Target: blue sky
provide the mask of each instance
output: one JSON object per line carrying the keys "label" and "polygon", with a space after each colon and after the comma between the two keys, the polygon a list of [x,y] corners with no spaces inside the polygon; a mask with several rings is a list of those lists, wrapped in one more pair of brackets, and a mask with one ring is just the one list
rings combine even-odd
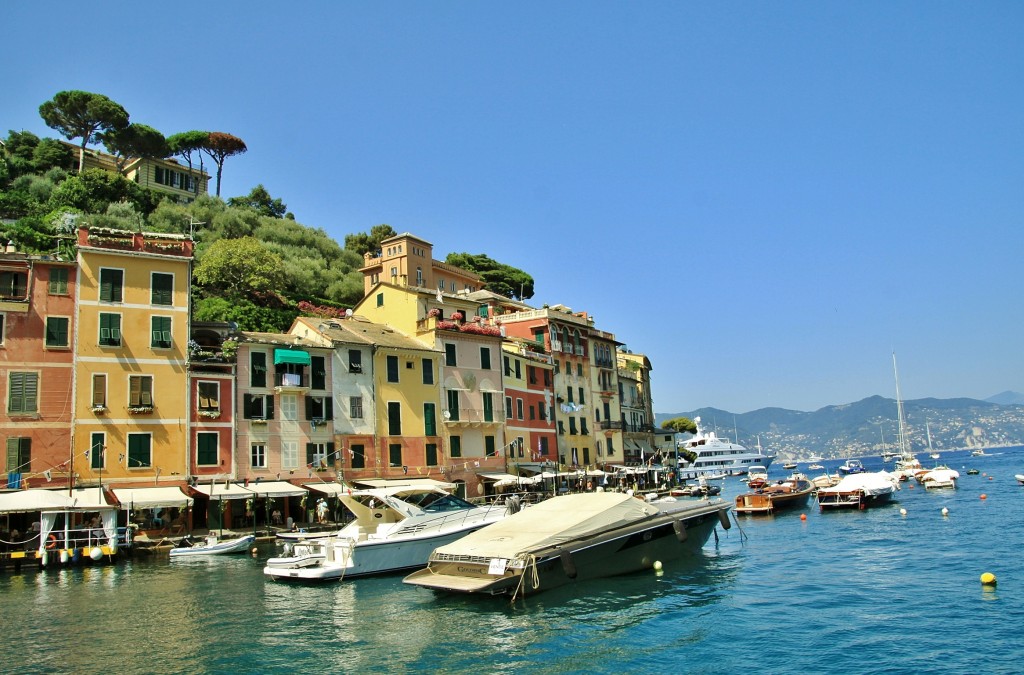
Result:
{"label": "blue sky", "polygon": [[383,222],[431,241],[439,258],[452,251],[483,253],[534,275],[537,305],[561,303],[596,316],[597,325],[652,358],[655,410],[672,413],[709,405],[740,413],[768,406],[805,410],[894,392],[891,353],[897,352],[903,397],[988,397],[1007,389],[1024,391],[1024,284],[1020,263],[1024,250],[1024,5],[1017,2],[571,2],[209,3],[190,7],[145,3],[97,3],[84,23],[75,3],[13,3],[5,9],[5,65],[0,71],[0,131],[20,128],[55,137],[38,116],[38,106],[62,89],[81,89],[106,94],[126,107],[133,119],[169,134],[194,129],[226,131],[245,139],[250,152],[225,163],[223,197],[241,195],[260,182],[305,224],[322,228],[337,239]]}

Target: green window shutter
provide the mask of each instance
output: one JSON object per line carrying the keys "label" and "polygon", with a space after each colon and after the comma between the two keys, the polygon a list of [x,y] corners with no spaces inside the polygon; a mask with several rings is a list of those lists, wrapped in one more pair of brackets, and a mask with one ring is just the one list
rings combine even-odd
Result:
{"label": "green window shutter", "polygon": [[199,433],[197,436],[197,464],[207,466],[218,464],[218,443],[219,439],[217,433]]}
{"label": "green window shutter", "polygon": [[388,425],[389,435],[394,436],[398,436],[402,435],[401,415],[401,402],[392,401],[387,403]]}
{"label": "green window shutter", "polygon": [[495,438],[496,437],[488,435],[489,436],[485,436],[485,453],[487,457],[492,457],[496,455]]}
{"label": "green window shutter", "polygon": [[173,304],[173,287],[174,277],[172,274],[158,273],[154,273],[151,278],[152,279],[151,296],[151,304],[165,306],[169,306]]}
{"label": "green window shutter", "polygon": [[435,403],[424,403],[424,436],[436,436],[436,428]]}
{"label": "green window shutter", "polygon": [[402,444],[389,444],[389,462],[392,467],[397,467],[402,466]]}
{"label": "green window shutter", "polygon": [[453,458],[461,458],[461,437],[457,436],[451,436],[450,439],[449,450],[450,448],[450,456]]}
{"label": "green window shutter", "polygon": [[20,472],[20,439],[16,438],[8,438],[6,444],[6,471],[9,473],[16,473]]}
{"label": "green window shutter", "polygon": [[265,352],[250,352],[250,385],[254,387],[265,387],[267,382],[267,361]]}
{"label": "green window shutter", "polygon": [[306,442],[306,464],[311,466],[314,462],[314,457],[316,453],[317,444]]}
{"label": "green window shutter", "polygon": [[484,419],[485,422],[493,422],[493,405],[492,394],[486,391],[483,395]]}
{"label": "green window shutter", "polygon": [[437,466],[438,462],[437,443],[428,443],[426,446],[426,462],[427,466]]}

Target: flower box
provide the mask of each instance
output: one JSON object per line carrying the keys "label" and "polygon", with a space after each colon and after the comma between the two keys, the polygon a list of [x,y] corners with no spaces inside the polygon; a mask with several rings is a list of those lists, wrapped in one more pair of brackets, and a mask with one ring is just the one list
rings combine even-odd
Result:
{"label": "flower box", "polygon": [[250,420],[251,424],[258,425],[265,425],[269,422],[267,421],[269,420],[260,418],[255,418]]}
{"label": "flower box", "polygon": [[131,414],[149,414],[153,412],[153,406],[129,406],[127,411]]}
{"label": "flower box", "polygon": [[220,417],[221,413],[220,409],[209,409],[205,410],[198,410],[198,416],[203,418],[212,419],[216,419]]}
{"label": "flower box", "polygon": [[104,414],[107,410],[106,406],[99,405],[95,405],[91,407],[91,411],[95,414]]}

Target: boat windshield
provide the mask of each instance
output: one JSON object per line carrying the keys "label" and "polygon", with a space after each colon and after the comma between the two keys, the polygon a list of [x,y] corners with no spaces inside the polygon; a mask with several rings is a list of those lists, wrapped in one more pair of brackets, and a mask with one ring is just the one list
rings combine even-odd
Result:
{"label": "boat windshield", "polygon": [[411,496],[405,500],[414,504],[428,513],[435,513],[468,509],[474,507],[474,505],[460,498],[453,495],[435,493],[431,492],[420,495]]}

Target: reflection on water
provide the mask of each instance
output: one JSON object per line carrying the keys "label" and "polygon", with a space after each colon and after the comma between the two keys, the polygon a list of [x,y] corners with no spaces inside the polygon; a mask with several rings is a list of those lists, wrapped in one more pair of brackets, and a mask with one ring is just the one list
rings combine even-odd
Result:
{"label": "reflection on water", "polygon": [[[261,568],[274,547],[262,546],[257,560],[249,556],[138,561],[120,565],[0,575],[0,614],[16,636],[5,651],[6,672],[54,670],[146,672],[369,672],[429,670],[449,673],[504,672],[662,672],[734,673],[752,667],[771,672],[865,671],[867,662],[891,671],[1016,672],[1024,655],[1018,627],[1024,623],[1024,572],[1016,561],[1021,546],[1024,491],[1011,478],[1024,467],[1024,451],[985,459],[996,480],[964,476],[957,492],[900,491],[898,504],[862,512],[820,514],[810,505],[802,522],[798,512],[767,518],[740,518],[737,526],[709,541],[701,557],[668,563],[662,576],[649,572],[569,585],[510,604],[508,598],[448,595],[403,585],[400,577],[371,578],[319,586],[297,586],[266,581]],[[979,575],[988,570],[999,577],[999,589],[980,588]],[[740,483],[726,481],[726,499],[737,492]]]}

